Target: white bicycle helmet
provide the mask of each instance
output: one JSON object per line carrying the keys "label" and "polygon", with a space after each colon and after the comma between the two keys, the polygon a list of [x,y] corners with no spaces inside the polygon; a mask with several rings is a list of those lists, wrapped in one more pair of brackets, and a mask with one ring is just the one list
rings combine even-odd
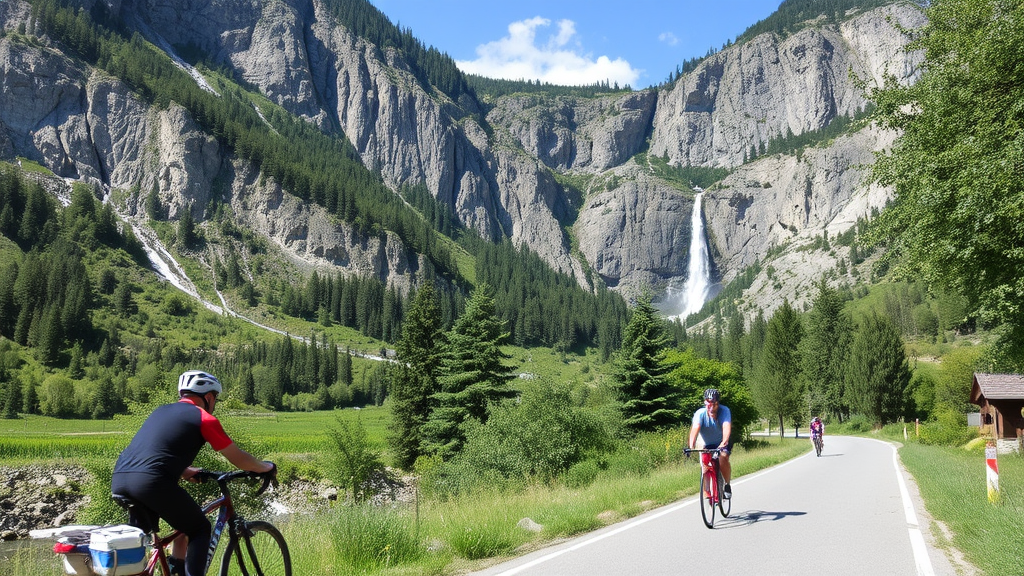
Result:
{"label": "white bicycle helmet", "polygon": [[179,396],[184,392],[191,392],[202,396],[210,391],[218,395],[222,392],[222,385],[216,377],[208,373],[198,370],[189,370],[180,375],[178,381],[178,388]]}

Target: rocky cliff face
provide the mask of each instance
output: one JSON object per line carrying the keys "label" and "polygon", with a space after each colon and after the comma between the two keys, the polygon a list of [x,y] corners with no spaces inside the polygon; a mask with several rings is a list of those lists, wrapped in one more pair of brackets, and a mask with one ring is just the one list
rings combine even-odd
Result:
{"label": "rocky cliff face", "polygon": [[686,75],[671,88],[661,91],[651,137],[650,153],[660,156],[667,155],[671,164],[701,166],[735,167],[752,157],[751,150],[761,150],[771,140],[818,130],[839,116],[852,116],[868,104],[851,75],[871,83],[881,83],[884,74],[890,74],[904,82],[912,80],[916,72],[914,56],[902,52],[907,39],[896,26],[912,29],[923,24],[921,12],[905,5],[893,5],[859,15],[839,26],[810,27],[784,39],[771,34],[763,34],[746,43],[723,50],[705,60],[693,73]]}
{"label": "rocky cliff face", "polygon": [[[417,81],[399,51],[374,46],[339,24],[320,0],[179,2],[174,0],[101,0],[149,40],[169,51],[188,45],[197,46],[291,112],[350,140],[366,165],[376,168],[390,187],[422,183],[467,226],[492,239],[508,238],[537,252],[555,268],[586,283],[584,269],[597,272],[605,284],[630,294],[644,284],[658,288],[683,281],[686,269],[692,195],[660,180],[632,158],[645,149],[675,165],[741,167],[707,198],[706,218],[725,279],[792,235],[811,235],[852,222],[885,194],[862,187],[858,168],[885,139],[869,130],[793,157],[766,158],[743,165],[746,156],[773,138],[816,130],[840,115],[851,115],[867,104],[848,73],[876,82],[885,72],[912,82],[916,58],[901,51],[905,40],[895,26],[919,26],[920,12],[904,4],[860,14],[839,26],[812,26],[784,39],[766,35],[719,52],[670,87],[587,98],[521,93],[481,104],[471,100],[456,102]],[[199,219],[216,182],[230,192],[230,205],[240,222],[270,239],[299,262],[349,273],[369,273],[404,287],[413,281],[421,263],[390,234],[382,239],[362,238],[315,207],[304,205],[226,151],[176,104],[160,111],[139,100],[124,85],[16,32],[28,19],[27,4],[16,0],[0,3],[0,27],[10,33],[0,39],[0,154],[35,159],[62,176],[99,182],[107,188],[142,191],[128,196],[127,213],[141,215],[144,194],[155,187],[173,219],[190,205]],[[592,182],[581,198],[557,182],[560,173]]]}

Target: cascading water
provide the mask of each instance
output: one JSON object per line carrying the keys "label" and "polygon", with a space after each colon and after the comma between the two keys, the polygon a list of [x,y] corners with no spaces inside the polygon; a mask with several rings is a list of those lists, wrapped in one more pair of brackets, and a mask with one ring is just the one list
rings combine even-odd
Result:
{"label": "cascading water", "polygon": [[706,235],[702,214],[702,199],[704,192],[700,192],[695,196],[693,211],[691,217],[691,232],[690,255],[687,279],[684,286],[682,297],[682,310],[679,315],[681,319],[700,310],[706,300],[710,287],[710,269]]}

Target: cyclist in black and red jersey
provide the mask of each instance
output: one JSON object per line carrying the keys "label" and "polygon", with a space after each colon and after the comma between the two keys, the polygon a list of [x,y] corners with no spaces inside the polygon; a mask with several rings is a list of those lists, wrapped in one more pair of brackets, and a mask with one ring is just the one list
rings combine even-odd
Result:
{"label": "cyclist in black and red jersey", "polygon": [[[111,491],[115,495],[129,497],[185,535],[174,542],[171,555],[172,574],[188,576],[204,576],[207,568],[211,526],[198,503],[178,483],[178,479],[191,479],[199,469],[190,466],[203,446],[208,443],[232,464],[243,470],[271,474],[276,470],[273,463],[259,460],[233,443],[213,413],[222,386],[217,378],[203,371],[191,370],[181,374],[178,381],[179,402],[158,407],[150,415],[117,460],[113,470]],[[149,517],[147,523],[155,523],[157,519]]]}

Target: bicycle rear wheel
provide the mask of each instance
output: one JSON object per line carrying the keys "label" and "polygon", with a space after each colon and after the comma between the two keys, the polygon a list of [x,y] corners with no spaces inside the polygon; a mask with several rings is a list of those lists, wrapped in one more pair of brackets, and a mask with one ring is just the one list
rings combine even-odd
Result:
{"label": "bicycle rear wheel", "polygon": [[220,576],[292,576],[292,571],[289,552],[285,540],[277,528],[269,523],[261,521],[246,522],[237,539],[230,540],[221,562]]}
{"label": "bicycle rear wheel", "polygon": [[702,473],[701,482],[701,489],[700,498],[702,518],[706,526],[709,528],[714,528],[715,510],[714,499],[718,490],[713,479],[714,477],[711,472],[707,471]]}
{"label": "bicycle rear wheel", "polygon": [[[718,499],[718,507],[721,514],[723,518],[727,518],[731,510],[731,494],[729,498],[722,496]],[[718,485],[724,487],[724,479],[719,470],[718,481]]]}

